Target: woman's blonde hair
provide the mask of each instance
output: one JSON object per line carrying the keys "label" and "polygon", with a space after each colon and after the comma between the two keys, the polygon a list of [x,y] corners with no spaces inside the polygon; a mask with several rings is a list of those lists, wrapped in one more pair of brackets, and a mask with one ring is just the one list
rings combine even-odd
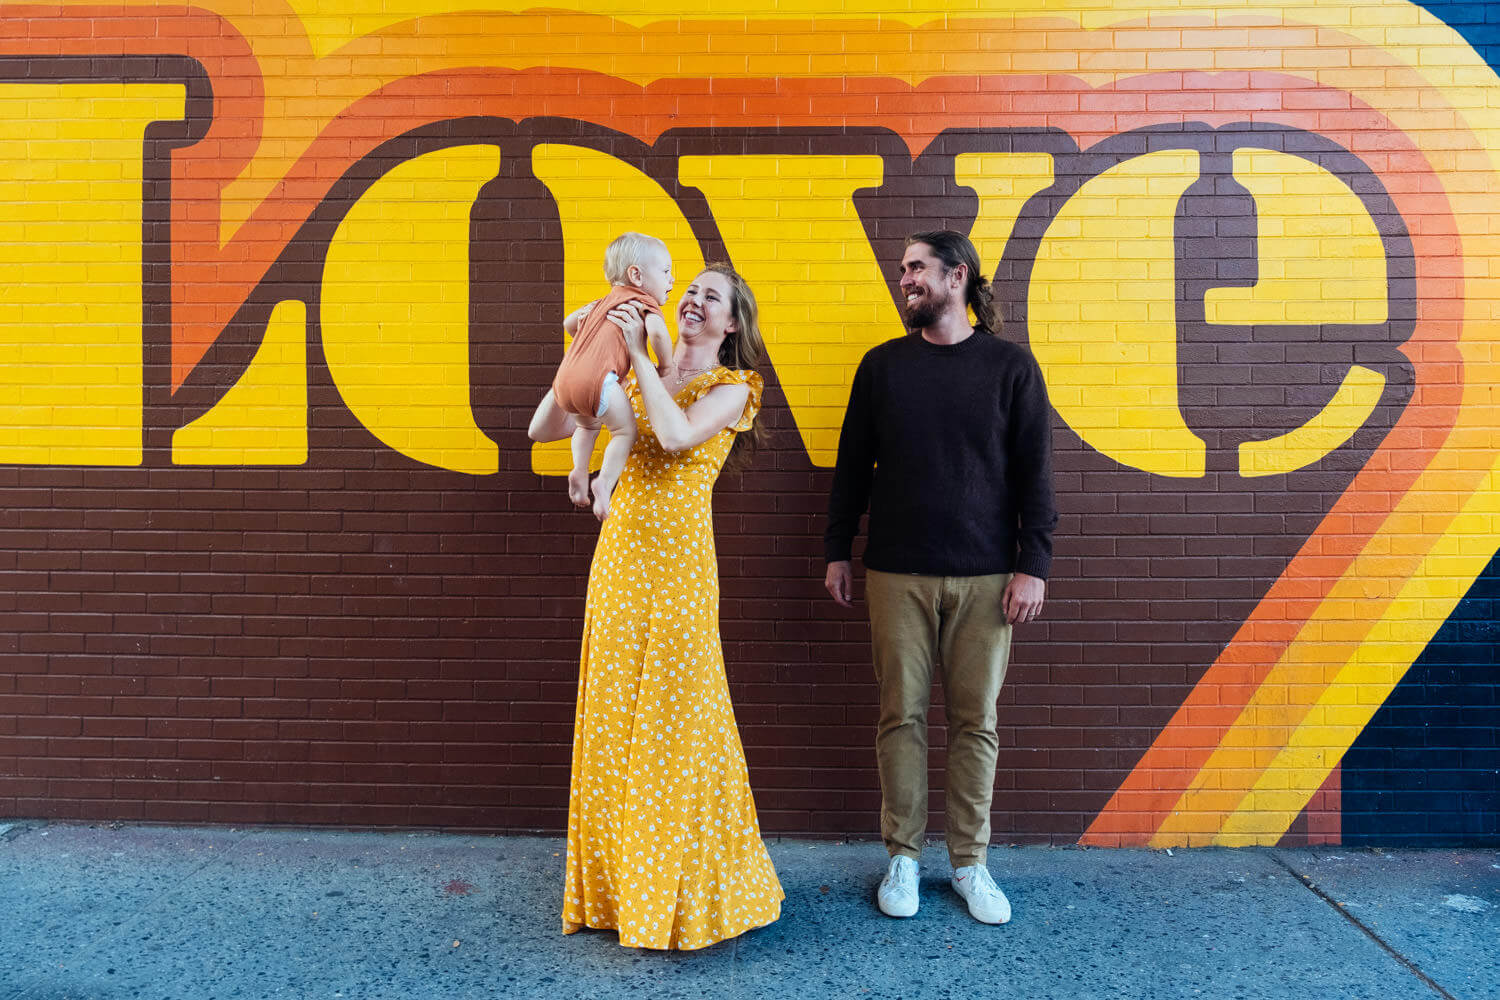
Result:
{"label": "woman's blonde hair", "polygon": [[[764,341],[758,323],[758,307],[754,294],[742,276],[728,262],[713,262],[705,265],[704,272],[712,272],[724,277],[730,288],[730,310],[735,329],[726,333],[718,351],[718,361],[722,366],[741,371],[757,371],[766,353]],[[740,472],[748,465],[754,451],[765,444],[767,436],[760,419],[756,419],[748,431],[738,432],[725,466],[727,472]]]}

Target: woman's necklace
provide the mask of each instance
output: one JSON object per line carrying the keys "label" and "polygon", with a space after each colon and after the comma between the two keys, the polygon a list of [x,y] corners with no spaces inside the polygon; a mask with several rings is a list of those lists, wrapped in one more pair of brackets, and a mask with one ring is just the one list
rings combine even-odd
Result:
{"label": "woman's necklace", "polygon": [[715,368],[716,364],[702,367],[677,367],[675,375],[675,385],[679,389],[695,378]]}

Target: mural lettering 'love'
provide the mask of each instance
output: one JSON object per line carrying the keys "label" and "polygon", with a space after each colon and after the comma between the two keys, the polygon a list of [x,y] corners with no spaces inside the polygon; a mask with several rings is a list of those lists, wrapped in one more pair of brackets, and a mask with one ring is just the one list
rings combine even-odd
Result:
{"label": "mural lettering 'love'", "polygon": [[1052,400],[1061,528],[1046,622],[1021,635],[1003,701],[996,836],[1115,846],[1494,835],[1500,821],[1493,728],[1480,719],[1420,741],[1439,771],[1417,806],[1368,776],[1413,746],[1371,725],[1448,622],[1484,648],[1492,621],[1458,619],[1496,550],[1496,74],[1452,26],[1410,2],[1296,5],[1111,3],[1080,14],[1025,0],[953,14],[929,4],[751,5],[733,16],[652,2],[536,12],[442,2],[223,4],[151,4],[10,6],[0,50],[0,497],[6,543],[0,563],[0,814],[257,822],[562,827],[582,588],[595,527],[562,496],[567,447],[530,445],[524,426],[564,347],[561,316],[600,294],[603,246],[627,228],[663,237],[682,285],[707,261],[732,260],[760,297],[772,444],[717,497],[729,669],[766,828],[794,833],[874,830],[873,699],[861,621],[821,600],[820,517],[852,371],[866,349],[902,332],[893,277],[908,232],[944,226],[969,232],[993,278],[1008,338],[1030,347]]}

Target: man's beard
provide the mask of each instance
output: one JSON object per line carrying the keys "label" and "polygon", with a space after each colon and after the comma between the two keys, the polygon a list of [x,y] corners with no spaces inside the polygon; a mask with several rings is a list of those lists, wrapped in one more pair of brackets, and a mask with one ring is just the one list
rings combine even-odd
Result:
{"label": "man's beard", "polygon": [[906,322],[909,329],[924,329],[935,324],[946,302],[935,302],[930,293],[925,293],[917,303],[906,306]]}

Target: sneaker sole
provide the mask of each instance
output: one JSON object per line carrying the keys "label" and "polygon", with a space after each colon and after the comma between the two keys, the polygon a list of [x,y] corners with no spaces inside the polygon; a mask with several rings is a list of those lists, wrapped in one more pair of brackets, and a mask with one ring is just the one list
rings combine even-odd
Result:
{"label": "sneaker sole", "polygon": [[914,916],[918,910],[918,906],[913,905],[909,911],[903,912],[888,907],[883,900],[877,899],[877,905],[879,910],[886,916],[899,919],[908,918]]}
{"label": "sneaker sole", "polygon": [[969,910],[970,916],[978,922],[984,923],[988,925],[995,926],[1003,925],[1011,921],[1008,915],[1002,919],[987,919],[974,913],[972,909]]}
{"label": "sneaker sole", "polygon": [[989,919],[974,912],[974,910],[968,899],[954,882],[953,887],[955,892],[965,904],[970,916],[978,922],[984,923],[988,925],[996,926],[1005,924],[1009,922],[1011,918],[1011,914],[1006,914],[1003,918]]}

